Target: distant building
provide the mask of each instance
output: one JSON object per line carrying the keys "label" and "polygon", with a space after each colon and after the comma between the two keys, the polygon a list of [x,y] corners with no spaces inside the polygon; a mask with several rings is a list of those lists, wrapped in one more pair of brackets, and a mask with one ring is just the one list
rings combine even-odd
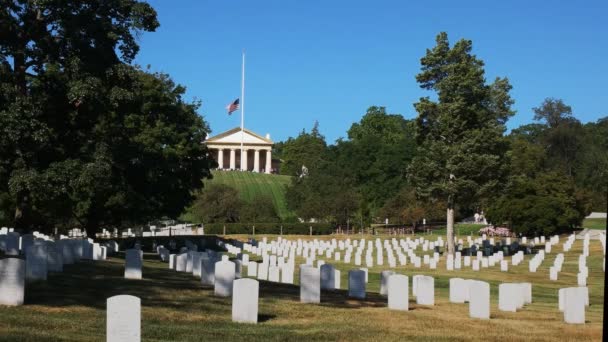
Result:
{"label": "distant building", "polygon": [[[277,172],[279,163],[280,162],[272,160],[272,148],[273,144],[269,134],[263,137],[247,129],[241,130],[240,126],[209,138],[205,142],[207,146],[211,151],[213,156],[218,163],[218,170],[236,170],[269,173]],[[243,144],[243,152],[241,155],[241,141]]]}

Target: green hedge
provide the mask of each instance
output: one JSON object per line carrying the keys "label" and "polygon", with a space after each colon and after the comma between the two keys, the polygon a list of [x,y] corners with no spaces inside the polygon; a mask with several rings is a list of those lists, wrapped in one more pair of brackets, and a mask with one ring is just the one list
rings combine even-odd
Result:
{"label": "green hedge", "polygon": [[[311,225],[312,227],[312,235],[325,235],[330,234],[334,231],[334,227],[330,224],[324,223],[298,223],[255,223],[255,234],[280,234],[282,225],[282,233],[286,235],[309,235]],[[215,234],[220,235],[224,233],[224,225],[226,234],[252,234],[252,224],[234,223],[229,223],[225,224],[219,223],[204,224],[205,234]]]}

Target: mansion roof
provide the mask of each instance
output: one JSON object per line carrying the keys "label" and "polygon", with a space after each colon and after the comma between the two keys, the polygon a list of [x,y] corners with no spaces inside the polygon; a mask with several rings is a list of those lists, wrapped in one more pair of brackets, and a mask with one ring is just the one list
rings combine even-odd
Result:
{"label": "mansion roof", "polygon": [[272,146],[273,142],[268,137],[264,137],[245,128],[242,132],[240,127],[234,128],[209,138],[206,141],[207,144],[220,145],[240,145],[242,140],[244,144],[249,145],[259,145]]}

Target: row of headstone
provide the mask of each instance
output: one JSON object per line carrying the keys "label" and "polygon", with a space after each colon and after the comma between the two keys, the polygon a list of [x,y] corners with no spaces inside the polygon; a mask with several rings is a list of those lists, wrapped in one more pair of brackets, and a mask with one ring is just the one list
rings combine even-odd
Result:
{"label": "row of headstone", "polygon": [[[82,259],[89,258],[93,260],[100,260],[105,259],[105,248],[89,239],[70,239],[64,236],[60,239],[55,241],[46,235],[35,232],[31,234],[20,235],[10,231],[2,235],[2,249],[8,257],[0,260],[0,305],[23,305],[25,289],[25,282],[38,281],[46,281],[50,272],[63,272],[64,265],[74,263]],[[22,250],[23,256],[19,256]]]}

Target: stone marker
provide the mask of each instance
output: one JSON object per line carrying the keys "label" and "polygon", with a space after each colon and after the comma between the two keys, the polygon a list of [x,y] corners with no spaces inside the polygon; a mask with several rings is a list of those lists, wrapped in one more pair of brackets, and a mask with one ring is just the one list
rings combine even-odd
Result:
{"label": "stone marker", "polygon": [[107,325],[106,338],[107,342],[137,342],[141,340],[141,301],[138,297],[127,295],[118,295],[107,299],[107,304],[106,327]]}
{"label": "stone marker", "polygon": [[417,281],[416,288],[417,286],[416,294],[417,304],[424,305],[434,305],[434,278],[429,276],[418,276]]}
{"label": "stone marker", "polygon": [[348,274],[349,278],[348,287],[348,293],[349,297],[364,299],[366,295],[366,291],[365,272],[362,270],[351,270]]}
{"label": "stone marker", "polygon": [[490,287],[489,283],[481,281],[471,281],[469,284],[469,313],[471,318],[488,319],[490,318]]}
{"label": "stone marker", "polygon": [[201,276],[202,253],[197,252],[193,252],[192,255],[192,273],[194,277],[200,278]]}
{"label": "stone marker", "polygon": [[388,309],[396,310],[409,311],[409,301],[408,303],[409,295],[409,286],[408,284],[409,280],[407,276],[399,274],[393,274],[388,277],[387,285],[388,303]]}
{"label": "stone marker", "polygon": [[8,255],[15,256],[19,255],[20,236],[19,233],[14,232],[10,232],[6,235],[5,242],[6,249],[5,254]]}
{"label": "stone marker", "polygon": [[14,306],[23,305],[24,300],[25,274],[26,264],[24,260],[15,258],[6,258],[4,259],[0,259],[0,305],[5,305]]}
{"label": "stone marker", "polygon": [[259,264],[258,263],[257,278],[260,280],[268,280],[268,273],[269,265],[267,262],[263,262]]}
{"label": "stone marker", "polygon": [[216,264],[214,259],[210,256],[203,256],[201,259],[201,283],[204,285],[215,285],[215,268]]}
{"label": "stone marker", "polygon": [[193,261],[194,256],[197,252],[192,251],[188,251],[186,255],[187,255],[186,260],[186,268],[185,272],[190,273],[194,272],[193,271],[193,269],[194,259]]}
{"label": "stone marker", "polygon": [[124,277],[127,279],[142,279],[142,254],[141,250],[135,249],[127,249],[125,252],[125,268]]}
{"label": "stone marker", "polygon": [[518,284],[507,283],[503,283],[499,285],[499,310],[502,311],[516,312],[518,306],[521,301],[520,298],[523,297],[522,287]]}
{"label": "stone marker", "polygon": [[235,265],[235,278],[238,279],[242,278],[242,275],[243,261],[239,259],[237,259],[234,261]]}
{"label": "stone marker", "polygon": [[334,273],[334,279],[335,289],[341,289],[341,274],[340,270],[335,270]]}
{"label": "stone marker", "polygon": [[524,302],[525,304],[529,304],[532,303],[532,284],[530,283],[520,283],[518,284],[522,287]]}
{"label": "stone marker", "polygon": [[247,268],[247,276],[250,277],[256,277],[257,275],[257,262],[253,261],[249,261]]}
{"label": "stone marker", "polygon": [[465,303],[468,298],[468,282],[461,278],[450,278],[449,283],[449,301],[453,303]]}
{"label": "stone marker", "polygon": [[175,266],[175,270],[178,272],[186,272],[187,266],[187,261],[188,257],[187,253],[181,253],[176,256]]}
{"label": "stone marker", "polygon": [[381,272],[380,294],[385,296],[388,295],[388,280],[390,276],[395,274],[395,272],[393,271],[387,270]]}
{"label": "stone marker", "polygon": [[74,263],[75,259],[74,253],[70,240],[60,240],[57,242],[62,255],[63,263],[64,264],[70,265]]}
{"label": "stone marker", "polygon": [[63,259],[61,249],[57,243],[53,242],[47,242],[47,268],[49,272],[63,272]]}
{"label": "stone marker", "polygon": [[585,324],[585,298],[584,293],[581,287],[573,287],[564,289],[563,295],[564,315],[564,322],[571,324]]}
{"label": "stone marker", "polygon": [[47,249],[46,245],[31,245],[25,249],[26,261],[26,280],[30,281],[45,280],[47,279],[48,270],[47,265]]}
{"label": "stone marker", "polygon": [[308,265],[300,265],[300,301],[303,303],[320,303],[320,271],[318,268],[312,267]]}
{"label": "stone marker", "polygon": [[233,281],[232,309],[232,322],[249,323],[257,323],[258,315],[259,282],[256,280],[248,278],[244,278]]}
{"label": "stone marker", "polygon": [[323,264],[320,269],[321,285],[321,289],[324,290],[330,289],[331,290],[335,289],[335,268],[333,265],[329,264]]}
{"label": "stone marker", "polygon": [[268,281],[275,282],[279,282],[280,280],[280,270],[279,266],[277,266],[271,265],[268,270]]}
{"label": "stone marker", "polygon": [[224,297],[228,297],[232,295],[233,283],[235,279],[235,267],[234,262],[224,260],[215,263],[215,283],[214,292],[216,296]]}
{"label": "stone marker", "polygon": [[176,254],[170,254],[169,257],[169,269],[175,270],[176,268]]}

